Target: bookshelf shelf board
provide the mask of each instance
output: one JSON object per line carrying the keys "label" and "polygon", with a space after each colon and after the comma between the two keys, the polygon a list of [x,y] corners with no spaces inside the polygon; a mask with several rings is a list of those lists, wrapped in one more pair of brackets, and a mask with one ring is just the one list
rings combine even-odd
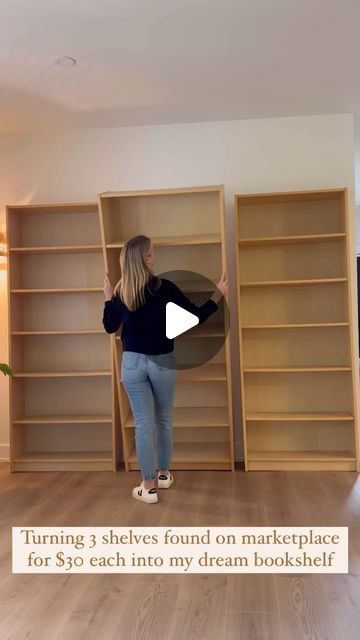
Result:
{"label": "bookshelf shelf board", "polygon": [[78,415],[74,414],[72,415],[59,415],[37,416],[24,416],[13,420],[13,424],[50,424],[79,424],[112,423],[112,414],[88,414]]}
{"label": "bookshelf shelf board", "polygon": [[260,287],[283,286],[302,286],[330,284],[336,284],[343,283],[347,282],[347,278],[343,277],[338,278],[322,278],[318,279],[298,280],[287,280],[271,281],[249,282],[240,282],[240,288]]}
{"label": "bookshelf shelf board", "polygon": [[10,247],[10,253],[22,254],[26,253],[33,254],[53,254],[62,253],[66,254],[71,253],[94,253],[102,251],[102,245],[64,245],[62,246],[52,246],[44,247],[46,246],[30,247]]}
{"label": "bookshelf shelf board", "polygon": [[250,412],[246,414],[246,422],[261,422],[265,421],[274,422],[286,421],[284,422],[298,421],[302,422],[311,421],[326,421],[324,422],[333,421],[354,421],[354,416],[348,412]]}
{"label": "bookshelf shelf board", "polygon": [[245,246],[256,246],[276,244],[289,244],[317,242],[323,242],[346,238],[346,233],[329,233],[327,234],[292,235],[286,236],[275,236],[244,238],[239,238],[239,245]]}
{"label": "bookshelf shelf board", "polygon": [[[203,235],[183,236],[153,237],[152,242],[156,247],[167,246],[178,246],[201,245],[221,244],[221,239],[220,235],[214,234],[201,234]],[[123,247],[125,243],[125,239],[124,241],[106,244],[106,249],[118,249]]]}
{"label": "bookshelf shelf board", "polygon": [[351,367],[346,365],[342,366],[335,365],[331,366],[326,365],[324,366],[321,365],[317,366],[302,366],[266,367],[244,367],[244,373],[281,373],[286,372],[290,373],[323,372],[330,372],[351,371]]}
{"label": "bookshelf shelf board", "polygon": [[99,371],[90,371],[82,370],[80,371],[75,371],[37,372],[14,372],[14,378],[42,378],[65,377],[86,377],[111,376],[111,370]]}

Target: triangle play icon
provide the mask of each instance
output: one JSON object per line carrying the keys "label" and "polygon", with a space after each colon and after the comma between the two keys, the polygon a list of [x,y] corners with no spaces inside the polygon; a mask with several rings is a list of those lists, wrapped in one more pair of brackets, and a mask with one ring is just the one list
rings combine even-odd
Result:
{"label": "triangle play icon", "polygon": [[198,324],[199,324],[199,318],[195,315],[184,309],[178,305],[172,302],[168,302],[166,305],[166,336],[168,339],[172,339],[187,331]]}

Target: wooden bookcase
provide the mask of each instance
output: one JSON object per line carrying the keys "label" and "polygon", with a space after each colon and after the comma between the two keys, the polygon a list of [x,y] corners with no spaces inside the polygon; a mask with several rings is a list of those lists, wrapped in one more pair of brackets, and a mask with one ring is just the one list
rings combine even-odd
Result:
{"label": "wooden bookcase", "polygon": [[103,264],[97,203],[90,203],[12,206],[7,207],[7,223],[9,250],[8,276],[9,306],[9,351],[14,377],[10,382],[10,447],[11,471],[88,470],[116,470],[118,451],[118,439],[116,435],[116,390],[111,342],[102,325],[103,301]]}
{"label": "wooden bookcase", "polygon": [[[222,186],[126,192],[108,192],[99,195],[99,208],[105,269],[114,285],[120,278],[119,256],[121,248],[126,240],[138,234],[148,235],[152,239],[156,252],[155,270],[158,274],[175,270],[188,270],[205,276],[215,283],[225,269],[226,261],[224,237],[224,195]],[[171,469],[207,469],[234,470],[234,452],[231,395],[230,349],[228,336],[223,347],[211,360],[202,366],[178,371],[174,410],[173,453]],[[139,470],[135,447],[135,428],[128,399],[120,379],[121,347],[120,335],[113,335],[113,345],[119,400],[124,462],[126,471]],[[184,341],[185,353],[187,341],[189,350],[202,348],[202,337],[208,340],[221,334],[227,335],[226,319],[219,328],[206,323],[198,327],[197,340],[190,332],[176,339]],[[178,284],[185,294],[199,292],[199,304],[212,293],[204,291],[202,282],[195,279]]]}
{"label": "wooden bookcase", "polygon": [[350,245],[346,189],[235,196],[235,220],[236,228],[239,295],[240,366],[243,415],[245,470],[359,470],[358,395],[355,375],[358,359],[354,349],[351,301],[350,261],[354,258]]}

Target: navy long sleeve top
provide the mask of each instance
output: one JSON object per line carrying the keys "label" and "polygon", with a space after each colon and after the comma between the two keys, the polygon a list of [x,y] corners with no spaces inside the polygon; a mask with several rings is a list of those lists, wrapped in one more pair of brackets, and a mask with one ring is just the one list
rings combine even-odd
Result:
{"label": "navy long sleeve top", "polygon": [[107,333],[116,333],[122,325],[121,339],[124,351],[133,351],[150,355],[156,355],[173,351],[174,347],[174,340],[166,338],[166,303],[173,302],[199,318],[199,324],[203,323],[207,318],[217,310],[218,306],[214,300],[210,299],[202,305],[198,306],[191,302],[175,284],[168,280],[161,278],[161,285],[157,290],[150,286],[145,291],[145,303],[137,309],[131,312],[118,295],[113,295],[112,299],[104,302],[103,325]]}

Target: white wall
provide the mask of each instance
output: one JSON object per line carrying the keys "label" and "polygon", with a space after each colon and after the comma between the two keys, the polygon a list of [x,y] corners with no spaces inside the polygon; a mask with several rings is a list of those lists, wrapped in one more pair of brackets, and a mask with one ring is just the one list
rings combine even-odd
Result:
{"label": "white wall", "polygon": [[[236,192],[248,193],[324,188],[349,187],[351,230],[355,248],[354,170],[354,126],[352,114],[205,123],[126,128],[71,131],[57,135],[0,137],[0,227],[4,222],[5,204],[78,201],[95,199],[98,192],[112,190],[175,187],[212,184],[225,184],[229,229],[232,221],[233,197]],[[8,405],[8,381],[0,377],[0,456],[8,457],[9,428]],[[0,361],[7,361],[7,296],[4,272],[0,271]],[[238,370],[235,366],[234,377],[237,459],[241,458],[240,404]],[[234,309],[235,291],[233,285],[230,294],[231,309]],[[234,256],[230,255],[230,277],[233,273]]]}
{"label": "white wall", "polygon": [[355,190],[356,212],[356,238],[357,252],[360,256],[360,117],[354,117],[354,151],[355,173]]}

